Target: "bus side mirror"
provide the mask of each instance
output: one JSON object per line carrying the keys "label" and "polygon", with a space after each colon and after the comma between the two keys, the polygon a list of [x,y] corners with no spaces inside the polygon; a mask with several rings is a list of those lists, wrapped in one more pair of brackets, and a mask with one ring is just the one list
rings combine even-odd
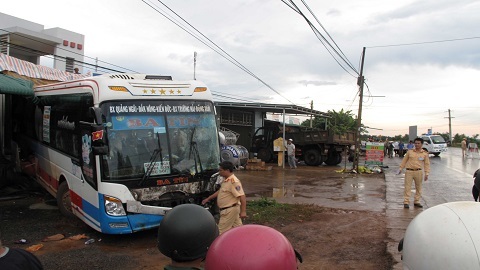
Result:
{"label": "bus side mirror", "polygon": [[92,150],[94,155],[107,155],[109,153],[108,146],[104,145],[102,146],[92,146]]}
{"label": "bus side mirror", "polygon": [[92,118],[94,118],[96,123],[100,125],[103,124],[102,113],[100,108],[90,107],[89,110],[89,116]]}
{"label": "bus side mirror", "polygon": [[109,153],[108,144],[107,146],[106,139],[106,133],[104,128],[101,124],[99,125],[93,124],[91,125],[92,141],[92,150],[94,155],[105,155]]}

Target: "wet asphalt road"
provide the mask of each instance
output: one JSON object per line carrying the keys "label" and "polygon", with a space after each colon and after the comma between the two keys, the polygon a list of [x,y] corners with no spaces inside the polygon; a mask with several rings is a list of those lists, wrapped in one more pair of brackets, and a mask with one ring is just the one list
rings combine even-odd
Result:
{"label": "wet asphalt road", "polygon": [[[405,230],[412,219],[417,215],[426,209],[442,203],[458,201],[473,201],[471,190],[473,183],[473,173],[480,168],[480,158],[478,153],[470,153],[469,157],[463,159],[460,148],[449,148],[447,153],[443,153],[438,157],[430,156],[431,170],[428,181],[423,183],[423,192],[422,199],[423,209],[416,208],[404,209],[403,204],[404,172],[399,175],[395,174],[398,169],[402,159],[400,157],[388,158],[383,163],[390,168],[385,169],[386,197],[386,207],[387,225],[389,234],[388,245],[388,250],[393,256],[396,263],[393,269],[402,269],[401,256],[397,249],[398,243],[404,236]],[[412,192],[411,204],[413,204],[413,197],[414,193]]]}
{"label": "wet asphalt road", "polygon": [[[236,173],[242,181],[248,197],[253,198],[262,196],[273,197],[279,202],[296,203],[312,203],[320,206],[336,208],[385,212],[389,236],[387,240],[388,250],[393,256],[396,263],[393,269],[402,269],[401,255],[398,251],[398,243],[404,236],[405,230],[412,219],[424,210],[442,203],[458,201],[469,201],[473,200],[471,193],[473,182],[473,173],[480,168],[480,157],[478,153],[469,153],[468,157],[462,158],[460,148],[449,148],[448,152],[441,154],[438,158],[430,154],[431,170],[428,181],[423,184],[422,202],[424,209],[415,208],[403,209],[404,170],[400,175],[395,175],[402,160],[400,157],[386,158],[384,162],[385,180],[379,181],[374,178],[369,178],[365,175],[351,175],[339,174],[322,179],[322,172],[342,169],[343,167],[352,168],[352,163],[342,164],[336,167],[300,167],[296,170],[284,169],[273,167],[273,171],[261,172],[240,172]],[[412,205],[414,191],[412,194]]]}
{"label": "wet asphalt road", "polygon": [[[359,175],[339,172],[346,166],[342,164],[337,166],[325,166],[313,167],[300,165],[297,169],[283,168],[276,166],[270,171],[240,171],[235,173],[241,181],[247,195],[247,200],[263,197],[273,198],[277,201],[283,203],[292,203],[313,204],[324,207],[381,212],[385,210],[385,183],[383,179],[367,177],[369,175]],[[348,170],[352,167],[351,163],[346,164]]]}
{"label": "wet asphalt road", "polygon": [[[331,173],[345,168],[351,168],[351,163],[343,163],[334,167],[321,166],[317,167],[299,166],[297,170],[283,169],[275,165],[271,171],[239,171],[235,173],[241,180],[249,200],[262,197],[274,197],[278,202],[299,203],[309,203],[327,207],[346,209],[385,212],[389,234],[388,249],[397,262],[394,269],[401,269],[400,254],[397,250],[398,242],[403,237],[405,230],[412,219],[423,210],[417,208],[403,209],[403,188],[404,174],[399,175],[395,174],[401,161],[399,157],[385,159],[385,179],[352,174]],[[127,236],[110,236],[97,233],[82,223],[71,221],[61,216],[57,210],[28,209],[33,204],[42,208],[49,195],[34,193],[27,198],[0,202],[0,221],[4,240],[9,246],[26,247],[13,244],[15,240],[26,238],[33,243],[39,243],[44,237],[63,232],[67,236],[84,233],[97,240],[104,239],[101,243],[96,242],[87,249],[82,242],[71,249],[61,247],[52,253],[40,252],[42,260],[53,269],[74,269],[72,264],[78,265],[80,270],[86,267],[102,269],[105,265],[119,269],[131,269],[135,263],[135,253],[147,253],[154,264],[167,260],[156,250],[155,243],[156,230],[152,230]],[[432,169],[429,180],[424,185],[423,203],[426,208],[447,202],[467,200],[472,200],[471,189],[473,182],[472,173],[480,167],[480,158],[476,152],[474,156],[463,159],[459,148],[450,148],[448,152],[436,157],[431,156]],[[90,259],[88,265],[82,264],[86,258]],[[121,262],[120,258],[127,258],[127,262]],[[58,261],[59,256],[68,260]],[[97,256],[103,253],[107,256]]]}

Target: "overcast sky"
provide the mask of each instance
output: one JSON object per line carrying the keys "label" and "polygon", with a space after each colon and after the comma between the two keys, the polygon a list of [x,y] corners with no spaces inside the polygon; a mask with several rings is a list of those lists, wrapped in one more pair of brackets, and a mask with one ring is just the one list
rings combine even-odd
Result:
{"label": "overcast sky", "polygon": [[[356,73],[345,64],[341,67],[328,52],[302,17],[280,0],[166,0],[162,2],[174,11],[257,77],[253,77],[181,29],[147,4],[161,8],[165,14],[172,14],[160,1],[120,0],[46,1],[15,0],[3,5],[1,12],[41,24],[46,28],[59,27],[85,35],[85,55],[141,73],[170,75],[179,80],[193,80],[193,54],[197,51],[196,78],[207,83],[218,101],[228,101],[294,104],[307,107],[313,99],[314,109],[325,112],[329,110],[350,110],[357,116],[359,103]],[[448,110],[451,110],[452,132],[471,136],[480,133],[479,87],[480,73],[480,1],[466,0],[426,0],[422,1],[348,0],[305,0],[320,22],[343,52],[355,69],[359,72],[362,49],[366,47],[364,74],[366,83],[362,117],[364,125],[381,130],[369,129],[370,134],[392,135],[407,134],[409,126],[417,125],[419,134],[432,127],[434,132],[449,132]],[[323,36],[327,35],[301,2],[295,2]],[[269,85],[273,90],[261,82],[257,78]]]}

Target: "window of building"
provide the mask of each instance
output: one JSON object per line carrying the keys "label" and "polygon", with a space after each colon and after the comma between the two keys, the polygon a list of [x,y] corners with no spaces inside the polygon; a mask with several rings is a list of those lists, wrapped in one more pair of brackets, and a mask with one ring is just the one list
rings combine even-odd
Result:
{"label": "window of building", "polygon": [[74,71],[74,65],[75,59],[70,57],[66,57],[66,67],[65,71],[68,72],[69,72],[73,73]]}

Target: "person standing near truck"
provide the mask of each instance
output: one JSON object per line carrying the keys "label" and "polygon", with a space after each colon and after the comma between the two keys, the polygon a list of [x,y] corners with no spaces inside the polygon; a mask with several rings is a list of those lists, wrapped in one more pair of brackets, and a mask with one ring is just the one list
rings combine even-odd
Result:
{"label": "person standing near truck", "polygon": [[[409,204],[411,193],[411,189],[412,181],[415,181],[415,187],[414,206],[419,208],[423,208],[420,202],[421,197],[422,193],[422,180],[427,181],[430,171],[430,167],[429,156],[428,152],[422,149],[423,142],[423,138],[416,138],[414,141],[415,149],[409,150],[403,159],[398,171],[397,174],[400,174],[403,168],[407,168],[406,169],[404,184],[404,208],[409,208]],[[423,172],[421,171],[423,166]]]}
{"label": "person standing near truck", "polygon": [[296,164],[295,153],[295,146],[292,139],[288,139],[286,147],[287,149],[287,153],[288,161],[290,168],[291,169],[295,169],[297,168]]}

